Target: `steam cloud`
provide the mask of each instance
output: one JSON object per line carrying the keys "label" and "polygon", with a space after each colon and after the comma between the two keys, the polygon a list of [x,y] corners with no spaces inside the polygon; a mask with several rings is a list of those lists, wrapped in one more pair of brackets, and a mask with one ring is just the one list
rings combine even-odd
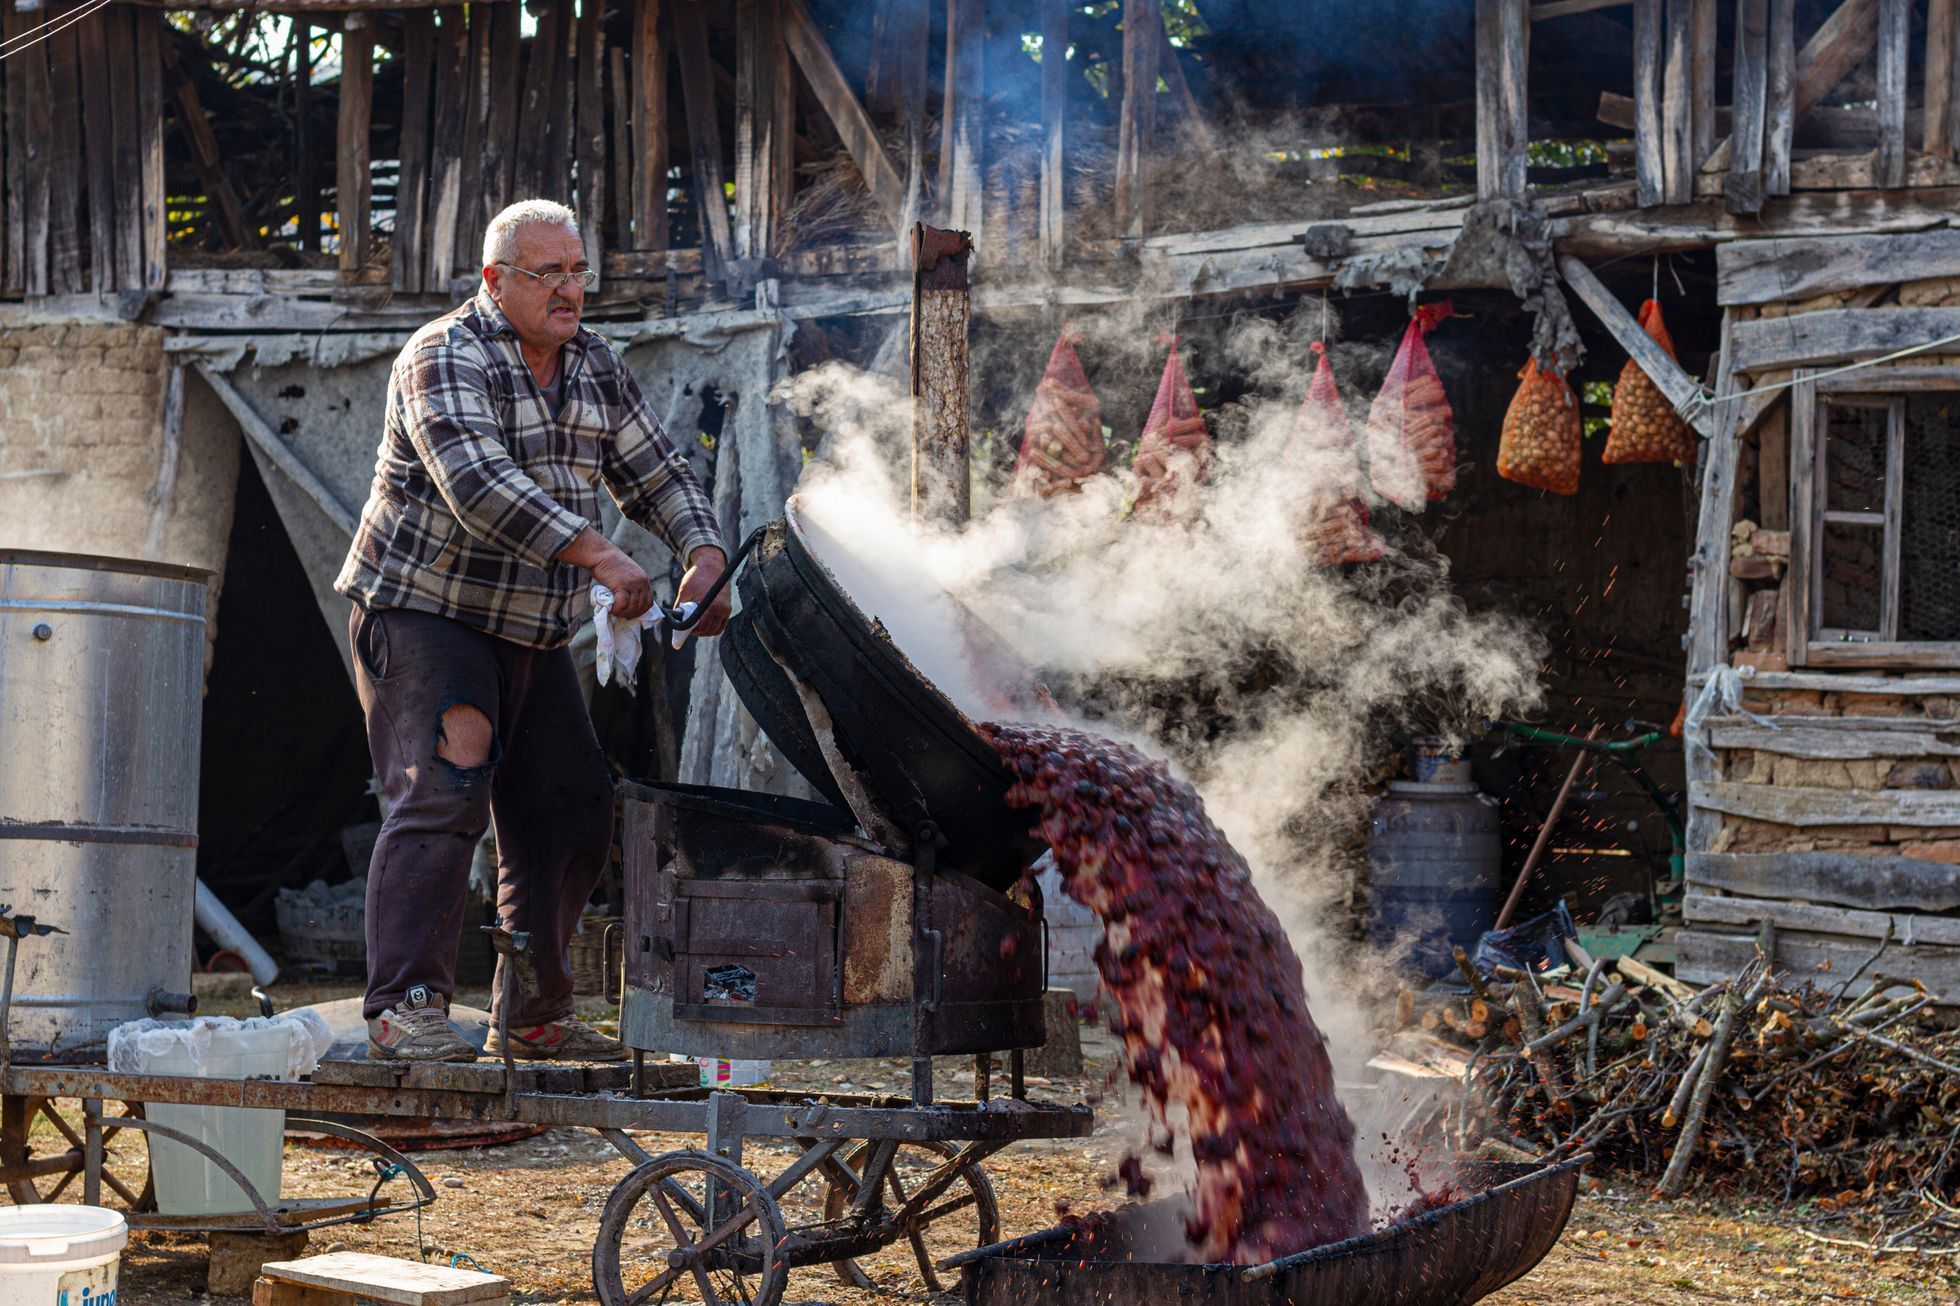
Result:
{"label": "steam cloud", "polygon": [[[1041,501],[1007,499],[976,485],[975,520],[959,532],[926,530],[909,520],[910,408],[892,381],[833,362],[792,380],[786,399],[826,434],[828,455],[807,469],[797,502],[819,553],[867,614],[878,618],[917,666],[975,720],[1061,720],[1133,743],[1182,767],[1253,872],[1304,962],[1310,1000],[1346,1082],[1374,1052],[1372,1000],[1356,969],[1368,963],[1343,909],[1370,799],[1365,784],[1381,768],[1391,730],[1461,735],[1483,719],[1536,706],[1541,642],[1517,619],[1467,612],[1450,591],[1448,564],[1413,530],[1388,531],[1402,545],[1385,560],[1352,573],[1315,567],[1300,535],[1309,507],[1338,491],[1333,467],[1288,439],[1310,369],[1307,342],[1323,323],[1317,305],[1284,322],[1252,318],[1227,334],[1217,356],[1193,364],[1194,378],[1228,369],[1253,382],[1242,437],[1218,443],[1210,485],[1180,492],[1188,523],[1161,527],[1123,519],[1132,486],[1122,468],[1091,483],[1082,494]],[[1346,1103],[1359,1125],[1377,1211],[1389,1208],[1408,1191],[1365,1101]],[[1091,377],[1100,390],[1155,389],[1155,370]],[[1371,397],[1352,380],[1354,350],[1336,354],[1349,404]],[[1013,691],[1030,666],[1038,670],[1053,705]],[[1130,323],[1078,321],[1077,326],[1135,341]],[[978,651],[968,629],[976,618],[1000,650]],[[1043,356],[1052,341],[1029,334],[1024,347]]]}

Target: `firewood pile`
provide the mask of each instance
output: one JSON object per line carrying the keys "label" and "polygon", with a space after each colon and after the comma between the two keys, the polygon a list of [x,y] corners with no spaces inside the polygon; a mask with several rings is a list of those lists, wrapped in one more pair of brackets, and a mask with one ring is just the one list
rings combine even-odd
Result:
{"label": "firewood pile", "polygon": [[1649,1177],[1662,1196],[1680,1196],[1693,1178],[1740,1193],[1811,1201],[1820,1208],[1931,1203],[1925,1218],[1960,1229],[1960,1211],[1946,1207],[1960,1180],[1960,1038],[1919,981],[1883,975],[1845,980],[1771,973],[1759,959],[1734,979],[1697,990],[1631,958],[1594,962],[1570,944],[1575,964],[1546,974],[1504,969],[1486,979],[1456,950],[1470,993],[1450,996],[1402,991],[1396,1029],[1377,1031],[1382,1050],[1371,1066],[1441,1090],[1414,1094],[1402,1135],[1421,1148],[1518,1160],[1549,1160],[1591,1152],[1596,1170]]}

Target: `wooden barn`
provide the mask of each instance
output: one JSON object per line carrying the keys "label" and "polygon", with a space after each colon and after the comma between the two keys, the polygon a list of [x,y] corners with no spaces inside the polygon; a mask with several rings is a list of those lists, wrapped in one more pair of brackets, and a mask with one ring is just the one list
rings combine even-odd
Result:
{"label": "wooden barn", "polygon": [[[1182,333],[1211,406],[1229,407],[1255,384],[1206,357],[1233,320],[1318,313],[1352,390],[1370,392],[1417,305],[1453,303],[1429,344],[1456,417],[1459,487],[1448,503],[1401,526],[1443,554],[1466,605],[1530,615],[1546,634],[1546,719],[1575,730],[1686,717],[1682,740],[1648,759],[1685,829],[1678,849],[1643,794],[1615,774],[1587,772],[1533,894],[1622,921],[1691,980],[1731,972],[1760,946],[1812,975],[1913,974],[1960,1003],[1960,370],[1960,135],[1955,0],[843,0],[209,0],[206,4],[0,0],[0,544],[168,559],[213,569],[202,867],[250,921],[281,887],[345,873],[339,834],[370,811],[367,756],[342,667],[346,608],[329,587],[366,492],[388,366],[411,330],[474,293],[484,223],[511,199],[546,194],[576,206],[598,283],[586,321],[617,344],[712,489],[731,539],[776,515],[822,435],[781,403],[781,381],[827,360],[901,373],[913,287],[907,233],[917,220],[972,233],[972,475],[977,494],[999,489],[1046,350],[1066,320],[1090,329],[1084,351],[1121,461],[1150,401],[1148,326]],[[1695,434],[1688,462],[1606,463],[1589,437],[1575,494],[1539,494],[1495,475],[1500,427],[1527,355],[1561,367],[1599,429],[1630,358]],[[780,790],[794,781],[706,659],[650,658],[639,697],[593,701],[621,770]],[[1507,875],[1516,873],[1567,767],[1555,748],[1482,757],[1479,778],[1504,800]],[[1645,299],[1664,306],[1672,355],[1635,318]]]}

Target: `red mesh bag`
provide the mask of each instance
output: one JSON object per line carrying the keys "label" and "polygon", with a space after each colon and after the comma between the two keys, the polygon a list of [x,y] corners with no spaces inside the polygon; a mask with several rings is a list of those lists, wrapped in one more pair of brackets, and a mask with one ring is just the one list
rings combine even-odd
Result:
{"label": "red mesh bag", "polygon": [[1382,557],[1386,547],[1369,527],[1368,513],[1362,495],[1364,484],[1347,414],[1342,403],[1324,343],[1316,341],[1311,347],[1318,360],[1308,392],[1296,416],[1289,436],[1296,451],[1313,462],[1319,475],[1311,491],[1304,538],[1319,563],[1326,565],[1372,561]]}
{"label": "red mesh bag", "polygon": [[1554,371],[1541,371],[1535,357],[1530,357],[1519,374],[1522,379],[1504,418],[1496,470],[1501,477],[1563,495],[1573,495],[1578,489],[1581,455],[1582,422],[1577,397],[1561,375]]}
{"label": "red mesh bag", "polygon": [[1021,497],[1049,498],[1057,494],[1080,492],[1082,482],[1104,471],[1108,464],[1099,403],[1087,379],[1075,348],[1082,335],[1065,324],[1056,342],[1030,408],[1016,465],[1010,480],[1010,492]]}
{"label": "red mesh bag", "polygon": [[1453,415],[1423,338],[1453,311],[1449,300],[1417,309],[1369,413],[1366,428],[1370,480],[1379,496],[1409,511],[1420,511],[1426,503],[1445,499],[1454,487],[1456,464]]}
{"label": "red mesh bag", "polygon": [[[1144,520],[1168,521],[1178,517],[1172,506],[1184,484],[1203,484],[1209,477],[1211,441],[1181,361],[1174,338],[1153,404],[1146,420],[1132,468],[1138,480],[1133,513]],[[1191,496],[1186,496],[1187,513]]]}
{"label": "red mesh bag", "polygon": [[[1615,390],[1608,438],[1601,459],[1607,464],[1656,462],[1689,465],[1695,460],[1695,444],[1686,424],[1638,362],[1629,359],[1622,369]],[[1650,298],[1642,304],[1638,317],[1642,329],[1672,358],[1677,356],[1674,345],[1662,318],[1661,306]]]}

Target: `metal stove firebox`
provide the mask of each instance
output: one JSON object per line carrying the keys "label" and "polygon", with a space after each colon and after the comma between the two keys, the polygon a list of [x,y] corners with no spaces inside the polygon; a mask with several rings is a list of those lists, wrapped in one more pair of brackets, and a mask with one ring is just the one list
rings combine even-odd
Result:
{"label": "metal stove firebox", "polygon": [[810,547],[791,500],[787,519],[768,528],[736,580],[743,604],[723,642],[723,662],[739,695],[783,753],[831,803],[674,784],[624,784],[627,909],[622,1038],[632,1048],[742,1058],[914,1057],[914,1100],[931,1101],[930,1057],[1012,1051],[1043,1044],[1044,938],[1039,888],[1018,878],[1038,850],[1025,817],[1004,804],[1009,778],[983,737],[854,605]]}

